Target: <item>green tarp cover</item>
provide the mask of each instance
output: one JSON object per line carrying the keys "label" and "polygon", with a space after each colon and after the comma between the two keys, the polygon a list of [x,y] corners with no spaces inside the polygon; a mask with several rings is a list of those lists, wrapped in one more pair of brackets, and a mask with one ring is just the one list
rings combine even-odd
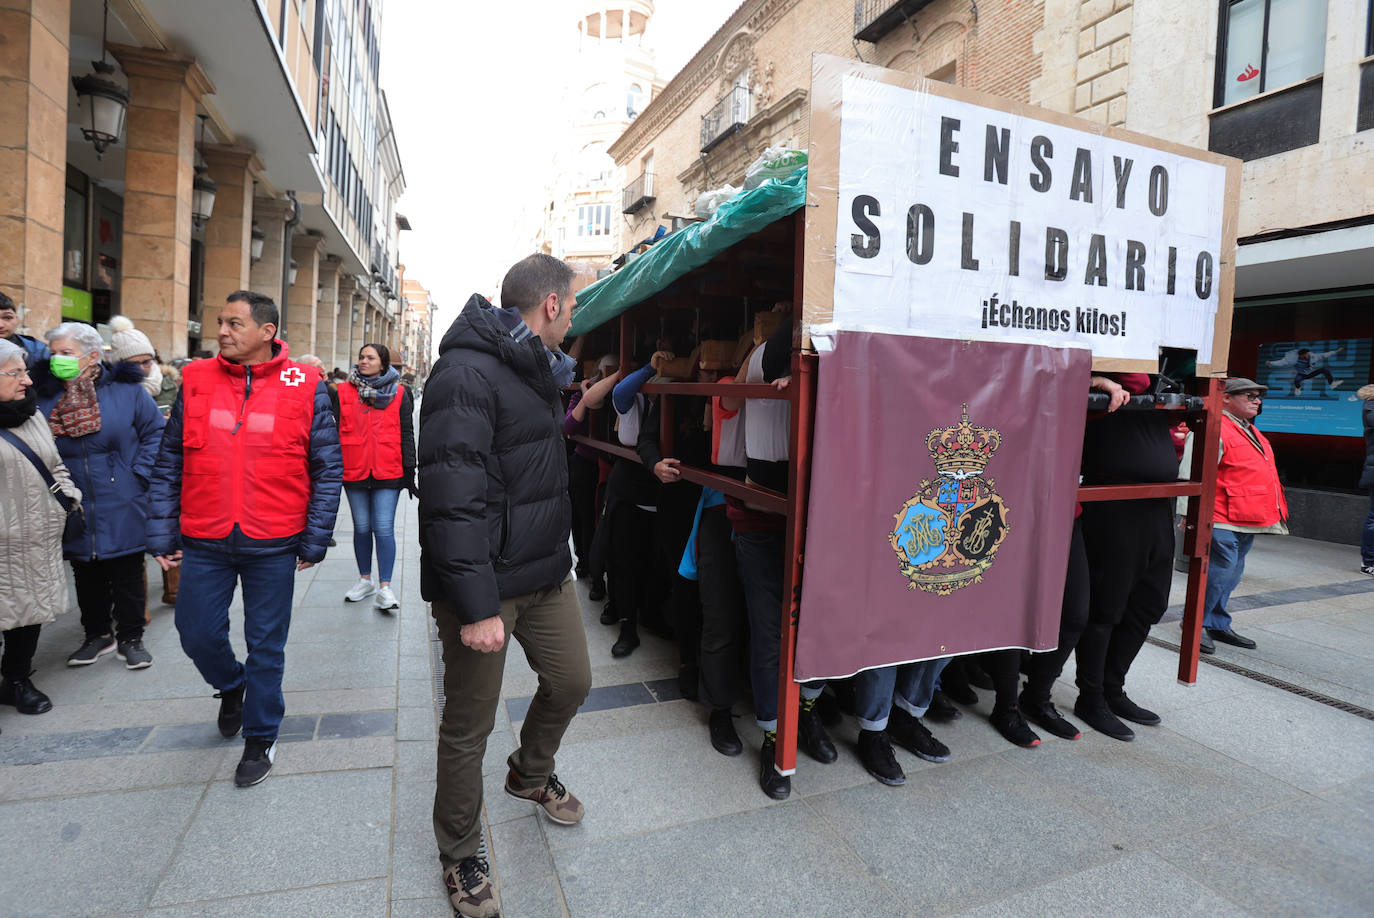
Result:
{"label": "green tarp cover", "polygon": [[677,232],[662,238],[645,253],[611,275],[579,291],[570,334],[574,336],[585,334],[619,315],[632,306],[660,292],[686,273],[707,263],[722,251],[805,205],[807,168],[803,166],[785,180],[769,180],[753,190],[741,193],[722,203],[709,220],[691,224]]}

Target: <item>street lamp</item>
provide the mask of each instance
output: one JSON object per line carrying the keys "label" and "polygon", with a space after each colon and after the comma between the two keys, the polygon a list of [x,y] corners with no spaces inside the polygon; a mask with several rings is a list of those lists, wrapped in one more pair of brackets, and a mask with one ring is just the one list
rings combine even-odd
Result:
{"label": "street lamp", "polygon": [[250,258],[252,262],[256,263],[262,259],[264,245],[266,234],[254,220],[251,226]]}
{"label": "street lamp", "polygon": [[294,286],[296,282],[298,271],[298,263],[294,258],[289,261],[288,280],[288,285]]}
{"label": "street lamp", "polygon": [[[207,169],[203,166],[196,166],[193,181],[191,209],[194,223],[198,226],[203,225],[211,216],[217,190],[217,184],[209,178]],[[204,133],[204,125],[207,115],[199,115],[200,125],[200,145],[203,145]]]}
{"label": "street lamp", "polygon": [[102,30],[102,54],[100,60],[92,62],[94,73],[73,78],[73,85],[80,103],[85,105],[89,118],[81,127],[84,138],[94,144],[98,159],[103,159],[103,153],[109,145],[118,141],[122,132],[130,96],[128,90],[117,80],[117,68],[105,60],[108,19],[108,0],[104,4],[104,22]]}

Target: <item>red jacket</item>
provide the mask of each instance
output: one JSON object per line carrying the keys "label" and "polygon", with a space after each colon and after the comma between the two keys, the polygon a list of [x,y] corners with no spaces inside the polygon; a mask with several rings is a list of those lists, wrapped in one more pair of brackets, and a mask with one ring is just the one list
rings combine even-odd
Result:
{"label": "red jacket", "polygon": [[312,484],[308,463],[315,397],[320,375],[314,368],[291,361],[285,343],[272,360],[247,368],[218,357],[191,363],[182,370],[182,440],[181,533],[190,538],[219,539],[228,537],[236,524],[251,539],[280,539],[300,534],[306,527]]}
{"label": "red jacket", "polygon": [[363,481],[370,477],[379,480],[399,479],[405,475],[402,457],[401,405],[403,398],[399,389],[384,409],[376,409],[361,399],[355,386],[346,383],[339,386],[339,427],[343,458],[345,482]]}
{"label": "red jacket", "polygon": [[1278,475],[1272,448],[1266,437],[1252,425],[1251,429],[1260,444],[1257,448],[1238,423],[1229,417],[1223,417],[1221,425],[1223,452],[1218,468],[1214,521],[1239,526],[1271,526],[1288,517],[1288,507]]}

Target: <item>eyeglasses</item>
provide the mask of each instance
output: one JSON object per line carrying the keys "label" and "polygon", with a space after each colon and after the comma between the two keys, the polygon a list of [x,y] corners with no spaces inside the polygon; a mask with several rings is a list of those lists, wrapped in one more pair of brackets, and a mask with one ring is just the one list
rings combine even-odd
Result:
{"label": "eyeglasses", "polygon": [[1243,398],[1250,401],[1262,401],[1264,397],[1263,393],[1253,392],[1245,392],[1241,393],[1236,393],[1234,397]]}
{"label": "eyeglasses", "polygon": [[139,361],[131,361],[134,365],[146,370],[153,366],[156,362],[155,358],[150,358]]}
{"label": "eyeglasses", "polygon": [[28,371],[25,367],[20,369],[11,371],[0,371],[0,376],[3,376],[11,378],[20,378],[28,376]]}

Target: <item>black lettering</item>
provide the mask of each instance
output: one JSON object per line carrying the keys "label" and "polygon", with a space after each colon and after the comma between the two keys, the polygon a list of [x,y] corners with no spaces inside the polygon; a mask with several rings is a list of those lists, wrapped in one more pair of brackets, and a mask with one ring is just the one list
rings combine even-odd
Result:
{"label": "black lettering", "polygon": [[1199,299],[1206,300],[1211,294],[1213,278],[1213,257],[1209,252],[1203,251],[1198,254],[1196,261],[1195,280],[1195,291]]}
{"label": "black lettering", "polygon": [[1114,314],[1110,318],[1110,335],[1117,336],[1121,335],[1120,317]]}
{"label": "black lettering", "polygon": [[1031,173],[1030,180],[1031,190],[1043,192],[1048,191],[1053,180],[1050,176],[1050,165],[1046,158],[1054,155],[1054,147],[1049,138],[1037,134],[1030,147],[1031,165],[1035,166],[1036,171]]}
{"label": "black lettering", "polygon": [[979,261],[972,255],[974,215],[968,212],[964,212],[962,222],[962,235],[961,268],[968,270],[979,270]]}
{"label": "black lettering", "polygon": [[1020,305],[1018,301],[1013,300],[1012,307],[1012,317],[1011,322],[1013,327],[1020,328],[1025,328],[1026,309]]}
{"label": "black lettering", "polygon": [[1156,216],[1163,216],[1167,210],[1168,206],[1169,177],[1165,167],[1160,165],[1153,167],[1150,174],[1148,202],[1151,213]]}
{"label": "black lettering", "polygon": [[988,301],[984,300],[982,308],[982,328],[986,329],[988,326]]}
{"label": "black lettering", "polygon": [[994,172],[998,182],[1003,185],[1007,185],[1010,147],[1010,132],[1008,128],[999,129],[990,123],[986,128],[984,180],[988,182],[994,181]]}
{"label": "black lettering", "polygon": [[1086,334],[1088,330],[1086,324],[1087,314],[1080,306],[1076,310],[1076,331],[1080,334]]}
{"label": "black lettering", "polygon": [[917,204],[910,207],[907,216],[906,255],[913,264],[923,265],[930,262],[933,254],[933,213],[927,205]]}
{"label": "black lettering", "polygon": [[961,120],[942,116],[940,134],[939,173],[954,177],[960,176],[959,167],[953,163],[952,158],[959,148],[959,143],[954,139],[954,135],[960,128]]}
{"label": "black lettering", "polygon": [[1127,313],[1123,310],[1120,314],[1120,328],[1122,336],[1126,334]]}
{"label": "black lettering", "polygon": [[863,234],[851,234],[851,248],[855,255],[861,258],[872,258],[878,255],[881,244],[879,229],[868,215],[881,216],[880,203],[870,195],[857,195],[852,204],[851,217]]}
{"label": "black lettering", "polygon": [[1069,310],[1065,309],[1060,310],[1060,329],[1066,332],[1070,330],[1071,324],[1071,318]]}
{"label": "black lettering", "polygon": [[1125,285],[1127,290],[1143,291],[1145,287],[1145,276],[1144,265],[1146,257],[1146,248],[1144,244],[1138,241],[1128,240],[1126,244],[1125,267]]}
{"label": "black lettering", "polygon": [[1045,263],[1045,280],[1065,281],[1067,275],[1068,235],[1064,230],[1053,227],[1047,227],[1046,232]]}
{"label": "black lettering", "polygon": [[1166,292],[1170,295],[1174,295],[1176,291],[1177,248],[1173,246],[1168,247],[1167,270],[1167,283]]}
{"label": "black lettering", "polygon": [[1093,234],[1089,243],[1084,281],[1085,285],[1107,286],[1107,268],[1105,238],[1103,234]]}
{"label": "black lettering", "polygon": [[1069,195],[1070,200],[1079,200],[1089,203],[1093,203],[1092,172],[1091,153],[1088,149],[1078,148],[1076,155]]}
{"label": "black lettering", "polygon": [[1133,165],[1133,160],[1128,158],[1124,159],[1118,156],[1113,156],[1116,179],[1116,208],[1125,209],[1126,193],[1126,188]]}
{"label": "black lettering", "polygon": [[1009,327],[1009,315],[1011,307],[1010,304],[1004,303],[1001,305],[999,318],[1001,327]]}
{"label": "black lettering", "polygon": [[1019,276],[1019,253],[1021,233],[1021,222],[1012,220],[1009,225],[1008,266],[1008,276]]}

